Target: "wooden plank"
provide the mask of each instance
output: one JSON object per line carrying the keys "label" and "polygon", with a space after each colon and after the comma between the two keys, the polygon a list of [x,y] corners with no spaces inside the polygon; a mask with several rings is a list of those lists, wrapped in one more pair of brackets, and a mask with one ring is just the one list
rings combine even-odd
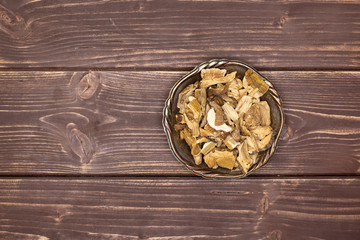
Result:
{"label": "wooden plank", "polygon": [[[171,86],[186,72],[34,72],[30,71],[22,72],[7,71],[0,74],[0,174],[7,175],[62,174],[163,175],[192,175],[189,171],[172,156],[161,124],[162,109]],[[255,174],[294,174],[298,175],[319,174],[359,174],[360,144],[360,101],[359,86],[360,72],[275,72],[261,72],[274,83],[284,101],[286,124],[277,151],[269,163]]]}
{"label": "wooden plank", "polygon": [[178,178],[176,180],[166,179],[146,180],[136,179],[69,179],[27,178],[23,179],[0,179],[0,238],[5,239],[278,239],[357,239],[360,233],[360,178],[296,179],[263,179],[249,178],[236,181],[213,181],[193,180]]}
{"label": "wooden plank", "polygon": [[130,0],[118,1],[70,1],[66,0],[48,1],[4,1],[0,2],[0,68],[53,67],[115,68],[178,70],[187,70],[201,62],[214,58],[238,59],[249,63],[260,69],[299,69],[303,68],[320,69],[358,69],[360,62],[359,34],[360,30],[360,5],[358,1],[285,1],[281,0],[263,1],[170,1],[165,0],[143,1]]}

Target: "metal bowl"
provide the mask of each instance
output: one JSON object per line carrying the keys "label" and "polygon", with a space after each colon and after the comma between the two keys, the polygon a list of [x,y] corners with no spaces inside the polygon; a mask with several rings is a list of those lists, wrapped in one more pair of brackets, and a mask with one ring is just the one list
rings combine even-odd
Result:
{"label": "metal bowl", "polygon": [[[284,125],[284,117],[281,99],[273,84],[264,77],[256,70],[252,67],[239,61],[221,60],[214,59],[200,64],[187,74],[177,81],[170,91],[169,96],[166,101],[163,113],[163,118],[162,123],[172,152],[176,159],[178,160],[194,173],[203,177],[212,179],[217,178],[223,179],[226,178],[239,178],[247,176],[267,163],[270,157],[273,155],[277,145],[278,140]],[[196,165],[190,152],[190,149],[184,140],[181,140],[178,133],[174,129],[174,124],[176,123],[175,116],[178,111],[176,104],[177,102],[179,93],[187,86],[197,81],[201,80],[200,71],[207,68],[216,68],[225,69],[229,71],[237,71],[237,77],[242,79],[246,70],[251,69],[260,76],[269,86],[269,90],[261,98],[261,100],[265,100],[269,104],[271,111],[271,126],[273,129],[273,137],[271,141],[271,146],[266,150],[259,153],[256,162],[249,170],[247,174],[245,174],[240,170],[230,170],[222,168],[212,169],[208,167],[204,162],[200,165]]]}

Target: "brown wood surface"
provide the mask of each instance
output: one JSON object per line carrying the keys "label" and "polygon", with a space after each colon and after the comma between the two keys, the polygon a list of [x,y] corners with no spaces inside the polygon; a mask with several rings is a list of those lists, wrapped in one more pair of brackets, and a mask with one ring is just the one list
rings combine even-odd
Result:
{"label": "brown wood surface", "polygon": [[261,70],[273,68],[282,69],[358,69],[360,62],[360,46],[359,42],[360,24],[360,8],[359,1],[287,1],[283,0],[257,1],[210,0],[206,1],[129,0],[123,1],[99,1],[95,0],[79,1],[57,0],[58,1],[30,0],[14,1],[0,0],[0,68],[57,67],[110,68],[143,69],[188,69],[198,63],[213,58],[239,59],[253,65]]}
{"label": "brown wood surface", "polygon": [[[192,175],[189,171],[172,156],[161,124],[162,112],[165,100],[171,87],[185,72],[41,72],[11,72],[0,72],[0,123],[0,173],[5,175],[62,174],[163,175]],[[280,174],[293,175],[326,174],[359,174],[360,138],[360,97],[359,88],[360,72],[292,72],[275,71],[262,73],[274,83],[284,101],[286,123],[277,151],[268,165],[255,174],[276,175]]]}
{"label": "brown wood surface", "polygon": [[149,179],[130,179],[126,180],[116,179],[13,179],[0,179],[0,237],[4,235],[8,239],[211,239],[266,239],[270,240],[291,239],[355,239],[360,233],[360,178],[262,179],[247,178],[240,181],[210,181],[198,179],[192,180],[185,178],[147,180]]}
{"label": "brown wood surface", "polygon": [[[149,239],[153,240],[206,239],[241,239],[258,240],[311,239],[358,239],[360,234],[360,1],[356,0],[279,0],[263,1],[207,0],[116,0],[112,1],[28,0],[0,0],[0,240],[33,239]],[[223,58],[241,60],[254,66],[273,83],[283,99],[286,122],[276,153],[266,165],[249,177],[231,181],[209,181],[196,177],[172,156],[161,125],[162,109],[170,89],[179,78],[199,63],[215,58]]]}

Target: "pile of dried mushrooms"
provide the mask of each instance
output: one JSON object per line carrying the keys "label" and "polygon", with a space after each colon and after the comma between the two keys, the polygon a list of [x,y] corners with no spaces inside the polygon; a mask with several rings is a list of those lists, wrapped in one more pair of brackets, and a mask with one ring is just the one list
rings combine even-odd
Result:
{"label": "pile of dried mushrooms", "polygon": [[220,167],[232,170],[241,170],[246,174],[252,165],[256,163],[258,153],[268,148],[271,140],[273,131],[271,127],[270,107],[266,101],[261,101],[260,97],[268,91],[269,87],[256,73],[251,70],[247,70],[242,80],[236,77],[237,72],[228,73],[225,69],[210,68],[201,70],[201,76],[202,80],[186,87],[179,95],[177,105],[179,112],[176,116],[175,130],[179,132],[181,139],[185,140],[191,149],[191,153],[196,164],[199,165],[204,161],[209,168],[215,169]]}

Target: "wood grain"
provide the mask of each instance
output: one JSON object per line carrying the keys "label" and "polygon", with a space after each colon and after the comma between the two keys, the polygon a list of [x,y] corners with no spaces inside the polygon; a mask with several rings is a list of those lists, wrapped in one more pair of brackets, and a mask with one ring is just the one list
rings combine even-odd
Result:
{"label": "wood grain", "polygon": [[[172,156],[161,124],[162,112],[165,100],[171,87],[185,72],[40,72],[27,71],[23,72],[6,71],[0,73],[0,175],[67,174],[79,175],[86,174],[135,175],[160,175],[165,176],[184,175],[191,176],[190,172]],[[285,112],[286,124],[276,152],[267,165],[254,174],[258,175],[301,175],[360,174],[360,164],[360,101],[359,86],[360,72],[295,72],[274,71],[262,73],[272,81],[283,99]]]}
{"label": "wood grain", "polygon": [[39,179],[0,179],[0,238],[5,239],[251,239],[277,240],[284,239],[356,239],[360,233],[360,178],[298,179],[243,179],[239,181],[216,181],[190,180],[185,178],[148,180],[144,179],[131,180],[101,179],[68,179],[64,178],[54,179],[43,178]]}
{"label": "wood grain", "polygon": [[360,44],[359,40],[360,24],[360,6],[358,1],[284,1],[280,0],[264,1],[169,1],[164,0],[144,1],[131,0],[117,1],[99,1],[93,0],[79,1],[58,0],[54,1],[34,0],[14,1],[0,0],[0,68],[20,68],[37,67],[68,68],[81,67],[86,69],[103,68],[181,70],[189,70],[192,66],[212,58],[238,59],[251,64],[261,70],[273,68],[282,69],[359,69],[360,59]]}

